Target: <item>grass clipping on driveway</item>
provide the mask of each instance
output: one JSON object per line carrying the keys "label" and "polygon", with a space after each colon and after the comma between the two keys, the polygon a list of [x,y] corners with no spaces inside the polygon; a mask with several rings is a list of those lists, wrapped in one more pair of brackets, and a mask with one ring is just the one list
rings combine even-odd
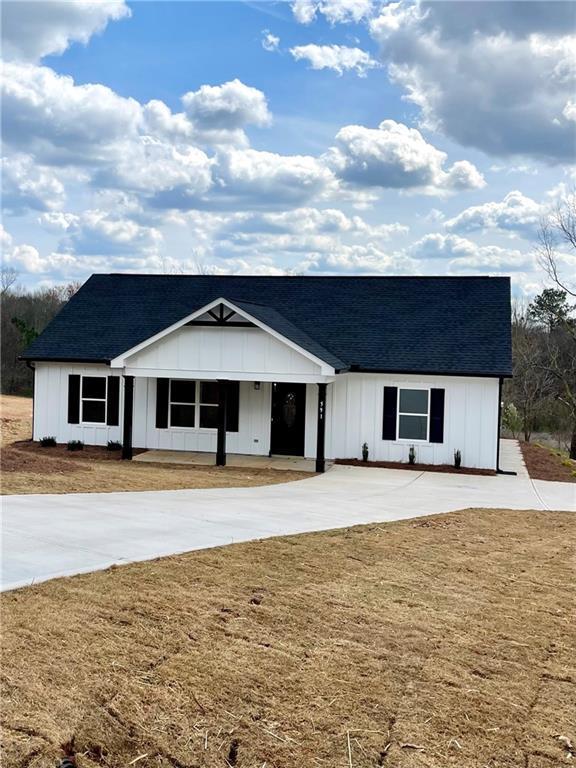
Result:
{"label": "grass clipping on driveway", "polygon": [[3,595],[3,688],[4,764],[12,768],[50,766],[67,751],[76,753],[79,766],[294,768],[370,768],[385,767],[548,768],[566,763],[576,738],[574,714],[576,710],[575,563],[576,516],[564,513],[469,510],[441,516],[233,545],[51,582]]}

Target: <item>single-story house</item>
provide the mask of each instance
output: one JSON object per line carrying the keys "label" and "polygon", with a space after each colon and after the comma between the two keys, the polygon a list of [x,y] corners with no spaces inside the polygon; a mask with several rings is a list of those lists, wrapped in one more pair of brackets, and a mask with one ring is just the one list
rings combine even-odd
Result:
{"label": "single-story house", "polygon": [[361,458],[363,445],[367,443],[370,460],[404,462],[412,445],[419,463],[452,464],[455,450],[460,450],[463,466],[498,470],[501,385],[511,373],[510,281],[504,277],[273,277],[101,274],[92,276],[22,356],[35,370],[33,438],[53,436],[60,442],[80,440],[89,445],[106,445],[108,441],[122,442],[124,458],[131,458],[133,447],[214,453],[217,465],[226,464],[226,453],[294,456],[315,458],[317,471],[323,471],[327,459]]}

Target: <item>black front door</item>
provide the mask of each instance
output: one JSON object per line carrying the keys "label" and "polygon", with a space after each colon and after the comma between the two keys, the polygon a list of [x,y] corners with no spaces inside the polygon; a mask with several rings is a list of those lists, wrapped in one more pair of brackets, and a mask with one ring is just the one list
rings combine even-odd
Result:
{"label": "black front door", "polygon": [[304,449],[305,412],[306,396],[306,385],[299,383],[294,384],[282,383],[274,383],[272,391],[271,430],[271,454],[275,454],[295,456],[304,456]]}

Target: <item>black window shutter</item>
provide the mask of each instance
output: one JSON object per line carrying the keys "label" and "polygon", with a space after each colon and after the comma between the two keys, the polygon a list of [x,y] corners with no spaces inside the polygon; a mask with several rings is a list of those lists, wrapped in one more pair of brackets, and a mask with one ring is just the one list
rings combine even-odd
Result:
{"label": "black window shutter", "polygon": [[107,426],[119,426],[119,403],[120,381],[120,377],[116,376],[109,376],[107,383]]}
{"label": "black window shutter", "polygon": [[440,388],[435,389],[433,388],[430,395],[430,443],[443,443],[444,435],[444,421],[445,399],[445,390]]}
{"label": "black window shutter", "polygon": [[168,411],[169,389],[169,379],[165,378],[157,378],[156,411],[156,428],[164,429],[168,427]]}
{"label": "black window shutter", "polygon": [[398,388],[385,386],[384,389],[383,427],[383,431],[382,436],[384,440],[396,440],[397,405],[398,395]]}
{"label": "black window shutter", "polygon": [[80,375],[70,374],[68,377],[68,424],[80,424]]}
{"label": "black window shutter", "polygon": [[228,384],[227,400],[226,421],[226,432],[238,432],[239,426],[239,381],[230,381]]}

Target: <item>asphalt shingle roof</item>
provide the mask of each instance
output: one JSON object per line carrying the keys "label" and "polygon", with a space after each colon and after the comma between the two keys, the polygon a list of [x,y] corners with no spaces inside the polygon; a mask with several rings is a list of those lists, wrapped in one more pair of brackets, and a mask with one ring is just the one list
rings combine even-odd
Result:
{"label": "asphalt shingle roof", "polygon": [[510,280],[505,277],[273,277],[101,274],[92,276],[26,351],[23,360],[108,361],[215,300],[224,297],[337,369],[377,371],[499,376],[511,376]]}

